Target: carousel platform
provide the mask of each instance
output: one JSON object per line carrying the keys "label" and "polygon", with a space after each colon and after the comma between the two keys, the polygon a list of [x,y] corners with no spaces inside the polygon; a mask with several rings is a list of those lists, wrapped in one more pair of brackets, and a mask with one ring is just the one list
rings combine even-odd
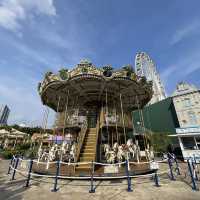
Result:
{"label": "carousel platform", "polygon": [[[128,167],[126,166],[126,162],[112,164],[93,162],[87,163],[83,162],[77,163],[73,163],[69,164],[69,163],[60,162],[59,167],[59,176],[63,176],[63,178],[73,179],[77,179],[81,178],[86,179],[90,179],[91,175],[96,179],[102,179],[123,178],[127,177],[127,170],[128,168],[129,175],[132,176],[146,174],[150,173],[154,173],[156,169],[152,169],[151,162],[129,162]],[[55,176],[57,172],[57,162],[52,162],[48,164],[43,162],[41,162],[37,163],[36,160],[33,164],[33,172],[35,173],[49,175]]]}

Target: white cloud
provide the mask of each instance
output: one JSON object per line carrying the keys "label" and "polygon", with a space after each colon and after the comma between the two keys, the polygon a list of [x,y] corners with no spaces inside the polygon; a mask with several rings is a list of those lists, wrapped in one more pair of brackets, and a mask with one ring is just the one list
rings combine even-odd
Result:
{"label": "white cloud", "polygon": [[199,21],[194,21],[194,22],[184,27],[177,30],[174,34],[171,39],[170,44],[173,45],[181,41],[187,37],[197,32],[199,32],[200,25]]}
{"label": "white cloud", "polygon": [[188,56],[183,58],[179,60],[178,60],[172,65],[168,67],[161,72],[161,76],[165,83],[169,82],[169,79],[173,77],[176,77],[177,80],[182,80],[186,79],[189,75],[199,70],[200,70],[200,58],[198,54],[199,51],[197,50],[193,50],[195,51],[190,52],[190,54],[186,55]]}
{"label": "white cloud", "polygon": [[42,14],[50,16],[55,16],[56,14],[56,9],[54,5],[54,0],[3,0],[0,5],[0,26],[1,26],[6,29],[13,31],[18,31],[21,27],[21,22],[27,19],[29,15],[30,16],[34,16],[37,15]]}

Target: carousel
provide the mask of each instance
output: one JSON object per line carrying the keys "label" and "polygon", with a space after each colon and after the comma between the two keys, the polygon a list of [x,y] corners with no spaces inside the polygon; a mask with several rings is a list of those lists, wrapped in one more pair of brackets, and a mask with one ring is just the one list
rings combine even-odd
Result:
{"label": "carousel", "polygon": [[[56,112],[56,118],[54,128],[54,134],[49,138],[49,142],[41,140],[38,151],[37,162],[33,165],[34,172],[43,173],[54,174],[56,169],[56,161],[60,162],[60,174],[68,176],[88,176],[91,171],[91,165],[94,174],[97,176],[116,176],[124,174],[124,163],[128,160],[130,173],[137,174],[147,173],[152,170],[150,165],[154,157],[149,137],[145,132],[145,128],[142,133],[136,133],[132,121],[132,111],[137,109],[140,110],[149,102],[152,96],[152,83],[147,81],[145,77],[138,77],[130,65],[124,66],[120,69],[114,70],[111,66],[95,67],[89,60],[83,60],[72,69],[62,69],[56,74],[49,72],[46,73],[44,79],[38,86],[38,90],[43,104]],[[143,118],[141,114],[141,126],[143,123]]]}

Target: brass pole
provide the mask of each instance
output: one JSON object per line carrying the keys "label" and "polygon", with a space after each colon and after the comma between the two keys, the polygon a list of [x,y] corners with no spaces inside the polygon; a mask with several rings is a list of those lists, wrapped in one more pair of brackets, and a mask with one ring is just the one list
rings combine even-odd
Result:
{"label": "brass pole", "polygon": [[68,107],[68,101],[69,93],[69,89],[67,92],[67,100],[66,104],[64,117],[63,128],[63,137],[64,139],[64,134],[65,130],[66,120]]}
{"label": "brass pole", "polygon": [[120,98],[121,108],[122,120],[124,133],[125,145],[126,143],[126,132],[125,128],[124,115],[123,109],[122,96],[120,92]]}

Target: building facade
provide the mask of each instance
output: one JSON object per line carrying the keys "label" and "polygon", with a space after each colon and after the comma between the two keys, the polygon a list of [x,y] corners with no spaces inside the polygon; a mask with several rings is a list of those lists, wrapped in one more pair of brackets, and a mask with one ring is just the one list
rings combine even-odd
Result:
{"label": "building facade", "polygon": [[7,121],[9,116],[10,110],[7,105],[3,105],[2,107],[1,105],[0,112],[0,125],[7,125]]}
{"label": "building facade", "polygon": [[194,154],[196,158],[200,163],[200,90],[196,87],[193,85],[183,82],[182,82],[178,84],[176,89],[172,95],[173,101],[177,115],[177,116],[180,126],[179,128],[176,128],[176,135],[178,138],[184,159],[185,160],[186,160],[190,157],[194,157]]}
{"label": "building facade", "polygon": [[161,80],[160,77],[160,76],[156,68],[156,66],[152,59],[144,52],[140,52],[136,54],[135,61],[135,70],[137,75],[140,76],[144,76],[146,77],[148,81],[152,81],[153,85],[153,95],[151,100],[149,103],[149,105],[160,101],[166,98],[165,90]]}

